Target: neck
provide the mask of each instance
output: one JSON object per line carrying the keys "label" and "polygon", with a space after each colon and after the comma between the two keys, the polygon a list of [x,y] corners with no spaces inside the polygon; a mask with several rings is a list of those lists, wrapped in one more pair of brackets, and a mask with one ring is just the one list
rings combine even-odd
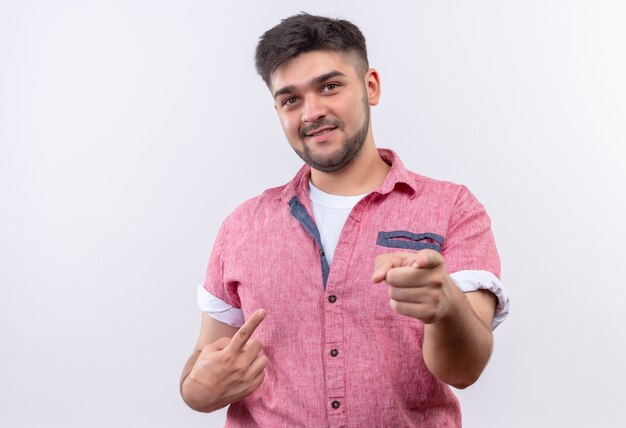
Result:
{"label": "neck", "polygon": [[349,196],[366,194],[374,190],[380,186],[384,180],[390,167],[387,163],[383,161],[377,151],[373,140],[369,139],[364,144],[359,154],[349,165],[338,171],[331,173],[325,173],[311,168],[311,181],[317,188],[327,193],[342,196]]}

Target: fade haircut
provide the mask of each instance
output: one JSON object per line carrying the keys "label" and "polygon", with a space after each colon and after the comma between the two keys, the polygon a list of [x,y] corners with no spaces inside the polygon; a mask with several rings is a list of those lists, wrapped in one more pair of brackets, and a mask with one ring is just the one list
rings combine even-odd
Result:
{"label": "fade haircut", "polygon": [[347,20],[335,19],[312,15],[303,12],[285,19],[262,35],[256,49],[255,64],[257,72],[269,88],[271,75],[284,63],[302,53],[318,50],[333,51],[356,58],[355,65],[357,72],[364,75],[369,67],[367,55],[365,38],[357,26]]}

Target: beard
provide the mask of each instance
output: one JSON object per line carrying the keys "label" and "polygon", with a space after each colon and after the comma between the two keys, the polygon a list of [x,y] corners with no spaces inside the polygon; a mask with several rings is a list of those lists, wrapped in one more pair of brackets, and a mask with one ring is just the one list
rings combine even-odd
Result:
{"label": "beard", "polygon": [[[345,138],[339,148],[329,155],[317,155],[312,152],[310,147],[304,142],[303,149],[299,150],[292,146],[297,155],[307,164],[312,168],[325,173],[337,172],[352,163],[358,156],[362,148],[368,133],[370,117],[370,110],[368,100],[364,96],[364,110],[365,116],[362,127],[354,134]],[[303,141],[309,131],[325,126],[331,126],[339,129],[343,128],[343,122],[337,119],[331,119],[323,118],[301,130],[300,137]]]}

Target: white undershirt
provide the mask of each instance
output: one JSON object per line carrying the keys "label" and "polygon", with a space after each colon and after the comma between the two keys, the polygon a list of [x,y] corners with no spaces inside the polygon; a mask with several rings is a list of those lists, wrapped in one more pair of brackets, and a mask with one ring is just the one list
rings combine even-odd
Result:
{"label": "white undershirt", "polygon": [[[339,196],[326,193],[317,188],[309,181],[309,194],[312,204],[314,218],[319,231],[322,244],[329,266],[331,265],[335,249],[344,224],[352,209],[365,195],[349,196]],[[471,292],[480,289],[485,289],[490,291],[497,297],[498,301],[492,324],[493,329],[507,318],[509,311],[509,299],[505,292],[501,281],[491,272],[479,270],[466,270],[452,273],[450,276],[462,292]],[[215,319],[235,327],[240,327],[245,322],[242,310],[234,307],[208,292],[201,284],[197,291],[198,304],[201,310],[207,313]]]}
{"label": "white undershirt", "polygon": [[313,215],[320,234],[321,241],[329,266],[331,265],[335,249],[341,232],[346,220],[352,209],[365,195],[347,196],[338,196],[327,193],[317,188],[309,180],[309,195],[312,203]]}

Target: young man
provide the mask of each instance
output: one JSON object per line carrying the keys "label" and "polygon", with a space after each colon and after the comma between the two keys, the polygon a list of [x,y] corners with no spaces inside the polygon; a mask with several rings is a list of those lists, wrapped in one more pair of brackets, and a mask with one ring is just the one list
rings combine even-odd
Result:
{"label": "young man", "polygon": [[182,372],[181,393],[188,406],[205,413],[229,405],[227,426],[403,426],[437,427],[461,425],[460,407],[448,384],[461,389],[477,381],[492,352],[492,329],[507,316],[508,302],[499,280],[499,260],[485,209],[465,187],[420,176],[405,169],[395,152],[375,147],[370,120],[370,107],[378,103],[381,85],[377,71],[369,68],[364,37],[356,26],[346,21],[301,14],[286,19],[263,35],[257,47],[256,66],[271,92],[287,141],[306,164],[287,185],[268,190],[240,206],[225,220],[215,241],[204,284],[199,288],[199,302],[204,314],[197,347]]}

